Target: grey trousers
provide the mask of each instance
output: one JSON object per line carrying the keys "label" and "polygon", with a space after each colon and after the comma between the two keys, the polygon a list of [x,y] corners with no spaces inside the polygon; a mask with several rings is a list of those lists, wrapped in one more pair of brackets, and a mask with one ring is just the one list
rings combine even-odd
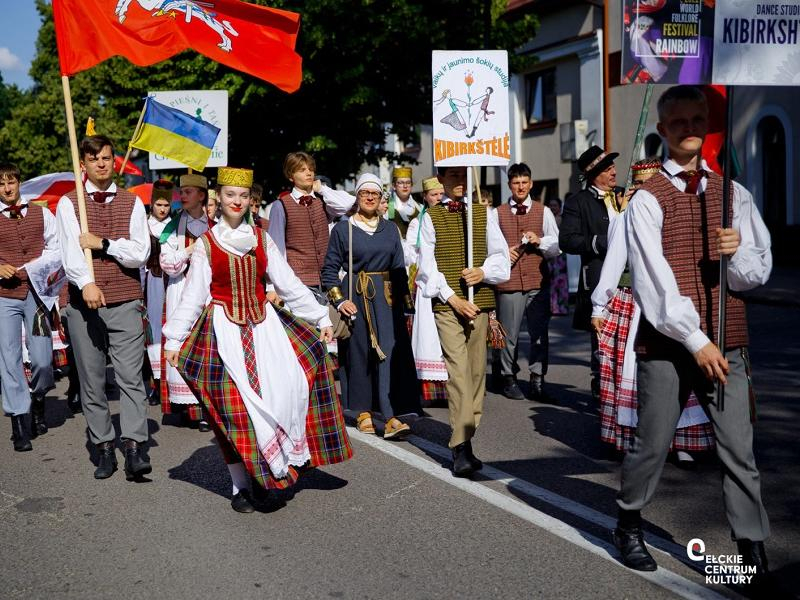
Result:
{"label": "grey trousers", "polygon": [[81,388],[80,396],[89,431],[90,441],[95,444],[115,440],[115,434],[105,389],[106,383],[106,356],[110,357],[120,394],[120,415],[121,437],[139,442],[146,442],[148,438],[146,394],[142,376],[142,371],[145,349],[141,305],[139,299],[94,310],[90,309],[81,301],[71,301],[63,314],[73,350]]}
{"label": "grey trousers", "polygon": [[[29,412],[31,404],[31,393],[38,397],[44,397],[47,392],[55,387],[52,365],[52,336],[33,336],[34,317],[37,307],[33,293],[29,291],[24,300],[0,298],[0,380],[2,387],[2,404],[4,412],[11,415],[22,415]],[[26,378],[23,363],[21,332],[24,323],[32,376],[30,385]]]}
{"label": "grey trousers", "polygon": [[658,483],[679,416],[688,399],[689,393],[693,389],[712,423],[715,432],[717,453],[722,465],[723,495],[726,515],[736,539],[762,541],[769,536],[768,518],[761,499],[760,478],[752,449],[753,429],[750,418],[748,382],[741,350],[726,352],[730,370],[725,388],[725,405],[723,411],[718,410],[716,394],[713,387],[702,374],[691,355],[687,351],[672,359],[640,359],[638,363],[638,424],[633,446],[623,460],[621,487],[617,500],[618,507],[627,510],[640,510],[650,502]]}
{"label": "grey trousers", "polygon": [[500,352],[502,375],[514,375],[517,370],[518,346],[518,339],[524,316],[527,320],[527,327],[531,341],[528,356],[529,372],[542,377],[547,374],[549,346],[548,328],[551,315],[550,300],[550,288],[548,286],[526,292],[517,292],[497,293],[497,316],[506,331],[506,346]]}

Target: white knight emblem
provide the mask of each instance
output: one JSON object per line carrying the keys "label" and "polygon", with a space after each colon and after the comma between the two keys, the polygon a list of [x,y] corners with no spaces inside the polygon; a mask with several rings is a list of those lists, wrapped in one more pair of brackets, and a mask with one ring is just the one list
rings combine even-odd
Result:
{"label": "white knight emblem", "polygon": [[[143,10],[151,12],[151,16],[156,17],[166,16],[176,18],[176,11],[184,13],[184,21],[189,24],[193,17],[197,18],[219,35],[221,39],[218,47],[227,52],[232,51],[232,42],[230,36],[238,37],[238,33],[227,20],[219,20],[215,18],[216,15],[205,8],[212,9],[215,4],[208,2],[185,0],[135,0]],[[120,23],[124,23],[129,6],[133,0],[118,0],[115,10],[115,14]]]}

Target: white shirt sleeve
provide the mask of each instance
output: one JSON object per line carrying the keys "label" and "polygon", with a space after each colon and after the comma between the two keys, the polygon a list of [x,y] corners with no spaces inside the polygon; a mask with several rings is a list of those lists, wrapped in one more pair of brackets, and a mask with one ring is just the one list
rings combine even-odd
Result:
{"label": "white shirt sleeve", "polygon": [[327,305],[322,307],[308,288],[299,280],[290,267],[274,242],[267,236],[268,265],[267,272],[269,279],[274,286],[275,291],[286,304],[291,311],[299,317],[317,325],[319,329],[332,325],[329,317]]}
{"label": "white shirt sleeve", "polygon": [[164,244],[161,245],[159,263],[163,271],[170,277],[177,277],[187,270],[191,256],[184,247],[179,247],[179,238],[176,229],[171,232]]}
{"label": "white shirt sleeve", "polygon": [[404,253],[404,260],[406,269],[417,262],[418,254],[416,246],[416,242],[419,229],[419,218],[417,217],[411,220],[407,229],[405,240],[401,240]]}
{"label": "white shirt sleeve", "polygon": [[646,319],[661,333],[680,342],[693,354],[711,341],[700,329],[700,319],[691,299],[680,294],[676,280],[669,264],[663,255],[662,240],[663,213],[653,194],[639,189],[636,194],[636,201],[629,204],[624,216],[634,297]]}
{"label": "white shirt sleeve", "polygon": [[436,240],[435,229],[427,212],[420,221],[421,233],[417,279],[417,283],[423,295],[428,298],[438,298],[445,303],[455,293],[447,283],[444,275],[439,271],[435,256],[435,248]]}
{"label": "white shirt sleeve", "polygon": [[624,271],[628,258],[628,250],[625,233],[625,223],[624,218],[616,218],[610,223],[608,231],[608,248],[606,256],[603,262],[600,278],[596,287],[591,296],[592,306],[592,317],[603,317],[606,305],[616,293],[620,278]]}
{"label": "white shirt sleeve", "polygon": [[166,339],[164,348],[168,351],[180,350],[183,343],[188,336],[210,298],[210,288],[212,273],[204,245],[201,241],[196,246],[191,258],[191,263],[185,281],[179,304],[169,318],[162,330],[162,334]]}
{"label": "white shirt sleeve", "polygon": [[543,220],[543,235],[540,239],[538,247],[544,257],[549,259],[557,257],[561,252],[558,245],[559,231],[555,218],[550,209],[545,206]]}
{"label": "white shirt sleeve", "polygon": [[728,263],[728,283],[731,291],[745,291],[766,283],[771,273],[772,267],[771,242],[770,235],[757,208],[754,203],[750,192],[734,181],[734,196],[733,217],[731,227],[739,232],[741,239],[738,249],[730,259]]}
{"label": "white shirt sleeve", "polygon": [[95,281],[91,275],[79,242],[80,228],[72,202],[67,196],[62,196],[57,205],[56,216],[57,234],[64,267],[69,282],[81,289]]}
{"label": "white shirt sleeve", "polygon": [[141,199],[137,196],[131,213],[129,229],[129,239],[122,238],[115,240],[109,240],[108,255],[116,259],[119,264],[128,268],[138,268],[146,264],[151,248],[149,230],[146,213]]}
{"label": "white shirt sleeve", "polygon": [[49,261],[55,258],[61,259],[61,253],[58,235],[56,218],[46,207],[43,211],[44,223],[44,237],[45,245],[41,257],[44,261]]}
{"label": "white shirt sleeve", "polygon": [[493,285],[507,281],[510,277],[511,266],[508,245],[501,231],[496,210],[487,210],[487,227],[486,231],[487,241],[487,257],[481,267],[484,273],[484,277],[482,281],[487,284]]}
{"label": "white shirt sleeve", "polygon": [[341,190],[336,190],[322,184],[320,192],[323,198],[327,213],[330,218],[334,219],[344,215],[352,208],[356,200],[355,196]]}

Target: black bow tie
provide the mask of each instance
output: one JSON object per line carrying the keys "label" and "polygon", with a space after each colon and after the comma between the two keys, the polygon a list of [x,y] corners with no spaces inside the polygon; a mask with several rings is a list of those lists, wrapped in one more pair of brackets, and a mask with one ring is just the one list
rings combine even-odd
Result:
{"label": "black bow tie", "polygon": [[515,204],[516,211],[516,215],[521,216],[522,216],[526,215],[528,208],[525,204]]}

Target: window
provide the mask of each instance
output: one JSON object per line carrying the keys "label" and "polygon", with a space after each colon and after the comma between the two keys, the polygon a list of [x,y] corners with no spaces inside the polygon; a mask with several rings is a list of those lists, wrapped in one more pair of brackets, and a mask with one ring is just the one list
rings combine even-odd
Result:
{"label": "window", "polygon": [[544,124],[553,125],[557,119],[555,83],[555,69],[548,69],[528,74],[526,78],[526,115],[528,127]]}

